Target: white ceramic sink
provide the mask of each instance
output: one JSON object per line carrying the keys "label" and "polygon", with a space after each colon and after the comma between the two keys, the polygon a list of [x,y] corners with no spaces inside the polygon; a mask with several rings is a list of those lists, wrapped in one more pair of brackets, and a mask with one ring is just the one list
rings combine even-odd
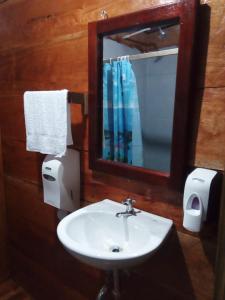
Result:
{"label": "white ceramic sink", "polygon": [[157,250],[166,237],[172,226],[172,221],[162,217],[142,211],[135,216],[125,217],[115,217],[116,213],[124,211],[126,207],[122,204],[106,199],[78,210],[65,217],[59,224],[57,230],[58,238],[67,250],[75,257],[83,262],[102,269],[108,270],[119,269],[133,266],[142,262]]}

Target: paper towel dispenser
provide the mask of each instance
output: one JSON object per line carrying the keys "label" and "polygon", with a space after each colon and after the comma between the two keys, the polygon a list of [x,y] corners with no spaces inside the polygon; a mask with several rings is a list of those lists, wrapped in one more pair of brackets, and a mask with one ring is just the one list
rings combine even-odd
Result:
{"label": "paper towel dispenser", "polygon": [[71,212],[79,208],[80,204],[80,156],[78,151],[70,149],[67,149],[66,155],[62,157],[58,157],[51,155],[46,156],[42,165],[42,175],[44,194],[44,202],[57,208],[60,209]]}

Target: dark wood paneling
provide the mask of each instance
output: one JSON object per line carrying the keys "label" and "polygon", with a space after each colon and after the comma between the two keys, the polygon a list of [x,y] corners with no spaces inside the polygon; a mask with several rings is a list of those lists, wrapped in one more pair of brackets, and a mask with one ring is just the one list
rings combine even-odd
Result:
{"label": "dark wood paneling", "polygon": [[4,165],[4,171],[7,175],[37,184],[41,182],[41,168],[42,162],[45,156],[39,153],[35,152],[30,152],[26,151],[26,146],[25,142],[14,139],[4,139],[3,147]]}
{"label": "dark wood paneling", "polygon": [[[80,36],[87,35],[86,29],[87,23],[101,18],[100,13],[102,9],[107,9],[109,16],[111,17],[124,14],[124,12],[133,12],[138,10],[156,6],[159,4],[159,0],[151,0],[146,2],[145,0],[132,1],[128,0],[119,0],[116,2],[106,0],[96,1],[83,0],[78,2],[69,0],[59,0],[56,5],[51,1],[46,2],[46,0],[33,0],[32,3],[18,0],[20,1],[14,1],[13,6],[9,2],[1,4],[0,18],[2,21],[2,25],[7,24],[8,30],[1,30],[0,35],[0,39],[5,41],[5,43],[1,44],[0,51],[6,51],[14,49],[23,49],[29,47],[35,47],[40,44],[44,45],[47,43],[62,40],[76,39]],[[160,0],[161,5],[166,4],[171,2],[171,0]],[[8,23],[9,18],[18,21]]]}
{"label": "dark wood paneling", "polygon": [[[0,87],[3,93],[7,93],[10,90],[14,93],[22,93],[27,90],[44,90],[66,88],[72,91],[80,92],[87,91],[87,37],[85,37],[80,39],[60,42],[44,47],[43,45],[39,47],[20,51],[14,54],[12,59],[6,57],[6,63],[3,68],[0,68]],[[13,69],[13,78],[6,79],[6,75],[7,69]],[[9,85],[12,80],[14,83],[10,89]],[[32,64],[27,64],[27,61],[32,61]],[[74,70],[79,70],[79,72],[75,72]],[[79,43],[79,47],[77,47],[77,43]],[[13,55],[9,54],[10,58]],[[65,53],[65,46],[67,50]]]}
{"label": "dark wood paneling", "polygon": [[6,234],[6,223],[5,204],[5,196],[3,182],[3,175],[2,156],[2,151],[1,134],[1,130],[0,132],[0,282],[8,276],[9,272],[8,265],[7,246],[6,241],[7,243]]}
{"label": "dark wood paneling", "polygon": [[[84,92],[88,90],[87,77],[88,73],[87,58],[87,22],[99,20],[101,9],[106,9],[109,17],[121,15],[171,2],[170,0],[124,0],[114,1],[108,0],[82,1],[62,0],[56,1],[36,0],[15,0],[2,2],[0,6],[0,121],[3,137],[3,153],[6,190],[7,214],[10,231],[10,252],[13,275],[35,295],[37,299],[77,299],[87,300],[94,299],[103,280],[101,272],[83,265],[68,255],[58,242],[56,235],[57,222],[55,209],[44,204],[41,185],[40,167],[43,155],[25,151],[25,135],[23,109],[23,91],[35,89],[54,89],[67,88],[73,91]],[[213,277],[212,268],[216,243],[212,235],[202,238],[180,233],[172,236],[172,242],[168,243],[155,259],[143,266],[124,283],[123,287],[132,287],[133,294],[127,298],[138,300],[141,292],[142,300],[157,299],[211,300]],[[191,139],[190,144],[194,151],[193,158],[195,165],[223,169],[223,152],[224,138],[222,127],[224,104],[223,98],[225,82],[224,35],[224,0],[203,1],[208,2],[211,18],[208,53],[206,57],[205,78],[203,67],[198,75],[201,80],[198,86],[215,88],[202,90],[200,122],[197,124],[196,141]],[[182,219],[181,195],[155,185],[90,171],[87,164],[88,159],[87,122],[82,116],[79,105],[71,105],[73,134],[75,147],[81,150],[82,164],[82,196],[93,203],[107,197],[118,201],[129,195],[136,197],[138,207],[173,219],[179,231],[181,231]],[[202,23],[201,36],[206,30],[208,19],[206,17]],[[200,59],[196,64],[203,64]],[[200,42],[199,50],[203,49]],[[164,200],[160,199],[163,192]],[[200,52],[200,58],[204,55]]]}
{"label": "dark wood paneling", "polygon": [[32,300],[31,296],[21,287],[12,280],[10,279],[7,280],[0,283],[0,299],[5,300],[11,300],[15,299],[22,300]]}
{"label": "dark wood paneling", "polygon": [[[208,88],[203,91],[202,99],[203,99],[201,107],[200,118],[198,130],[197,140],[195,152],[195,165],[200,167],[211,168],[217,169],[224,170],[225,139],[225,88]],[[197,97],[201,92],[199,90]]]}
{"label": "dark wood paneling", "polygon": [[[213,258],[215,258],[216,245],[211,247],[208,245],[208,250],[205,254],[205,246],[203,242],[197,238],[192,237],[186,234],[180,233],[173,231],[168,238],[165,245],[161,247],[155,255],[142,265],[136,268],[134,276],[132,276],[128,282],[127,287],[130,286],[136,297],[130,299],[155,299],[159,300],[164,299],[187,299],[191,300],[195,299],[208,300],[212,300],[213,288],[213,280],[214,276],[213,269]],[[142,287],[147,295],[146,297],[142,290],[141,292]],[[167,290],[167,294],[163,293]]]}
{"label": "dark wood paneling", "polygon": [[23,106],[22,96],[20,95],[15,95],[11,94],[13,95],[0,95],[0,103],[1,107],[0,112],[1,128],[2,136],[6,140],[9,138],[13,138],[20,141],[21,140],[25,140],[25,124]]}
{"label": "dark wood paneling", "polygon": [[225,246],[225,179],[224,177],[223,184],[223,189],[221,198],[220,215],[220,227],[218,239],[217,257],[216,266],[216,280],[214,294],[214,300],[224,300],[225,298]]}
{"label": "dark wood paneling", "polygon": [[[56,230],[57,222],[56,211],[53,207],[48,205],[43,202],[43,194],[42,187],[37,185],[31,184],[19,179],[15,179],[12,177],[5,177],[5,190],[7,201],[6,205],[7,209],[7,215],[9,223],[9,229],[12,223],[16,225],[15,219],[19,218],[28,224],[28,227],[37,226],[39,233],[39,235],[46,239],[50,243],[54,242],[56,237]],[[14,235],[10,228],[11,235],[14,236]]]}
{"label": "dark wood paneling", "polygon": [[[18,282],[25,286],[26,290],[31,293],[34,298],[38,300],[47,300],[51,299],[58,300],[69,300],[73,299],[80,300],[87,300],[92,299],[88,296],[85,296],[79,293],[76,289],[76,284],[72,287],[68,285],[66,281],[61,281],[57,276],[47,269],[43,267],[43,264],[40,264],[34,261],[34,259],[30,258],[22,253],[16,248],[15,249],[12,245],[11,250],[11,256],[13,261],[18,263],[12,266],[12,275],[16,280]],[[76,278],[75,275],[71,274],[75,282]]]}
{"label": "dark wood paneling", "polygon": [[224,81],[225,77],[225,53],[224,49],[225,45],[225,38],[224,40],[225,32],[224,20],[225,10],[225,4],[224,0],[212,1],[208,0],[204,0],[201,2],[209,4],[209,17],[202,20],[201,28],[204,35],[204,28],[202,27],[208,26],[208,22],[210,24],[209,41],[207,54],[206,67],[205,72],[203,72],[201,76],[205,73],[205,77],[203,80],[203,87],[225,87]]}

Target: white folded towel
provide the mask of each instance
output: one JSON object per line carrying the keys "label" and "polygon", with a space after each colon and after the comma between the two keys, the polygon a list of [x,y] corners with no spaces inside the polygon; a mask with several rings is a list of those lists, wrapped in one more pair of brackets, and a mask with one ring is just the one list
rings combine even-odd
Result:
{"label": "white folded towel", "polygon": [[50,154],[59,156],[63,156],[66,152],[67,146],[73,144],[71,129],[70,107],[67,100],[68,90],[59,90],[57,91],[28,91],[24,93],[24,107],[27,144],[27,150],[30,151],[40,152],[44,154]]}

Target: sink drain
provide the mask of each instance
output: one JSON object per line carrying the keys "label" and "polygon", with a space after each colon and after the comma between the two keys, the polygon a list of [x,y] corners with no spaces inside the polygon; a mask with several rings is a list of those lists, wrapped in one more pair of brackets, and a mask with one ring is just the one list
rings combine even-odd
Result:
{"label": "sink drain", "polygon": [[122,248],[118,246],[111,246],[110,249],[110,251],[114,253],[118,253],[122,251]]}

